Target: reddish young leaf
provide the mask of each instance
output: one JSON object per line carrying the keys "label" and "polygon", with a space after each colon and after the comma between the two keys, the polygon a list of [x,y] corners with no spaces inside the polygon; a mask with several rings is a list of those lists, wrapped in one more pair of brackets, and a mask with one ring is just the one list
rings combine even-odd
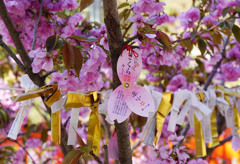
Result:
{"label": "reddish young leaf", "polygon": [[78,161],[82,154],[82,151],[80,150],[73,150],[71,151],[64,157],[63,164],[76,164],[77,160]]}
{"label": "reddish young leaf", "polygon": [[168,35],[161,31],[158,31],[157,33],[157,37],[155,39],[164,46],[167,50],[171,50],[171,41],[168,36]]}
{"label": "reddish young leaf", "polygon": [[53,36],[49,36],[46,41],[45,46],[47,50],[47,52],[49,52],[53,51],[56,43],[56,39],[57,39],[56,35],[51,35]]}
{"label": "reddish young leaf", "polygon": [[233,25],[232,30],[234,36],[236,40],[240,43],[240,29],[237,25]]}
{"label": "reddish young leaf", "polygon": [[207,46],[206,42],[202,39],[200,39],[202,38],[198,39],[198,46],[200,51],[202,55],[205,53]]}
{"label": "reddish young leaf", "polygon": [[72,66],[73,66],[74,60],[74,53],[73,46],[72,46],[66,42],[64,47],[62,51],[63,59],[65,65],[68,71],[69,71]]}
{"label": "reddish young leaf", "polygon": [[76,131],[75,129],[73,130],[75,131],[77,138],[77,140],[80,146],[86,146],[86,145],[82,139]]}
{"label": "reddish young leaf", "polygon": [[94,0],[81,0],[80,5],[80,13],[82,11],[94,2]]}
{"label": "reddish young leaf", "polygon": [[79,48],[73,46],[74,56],[74,60],[73,67],[76,73],[76,74],[78,77],[79,79],[79,74],[82,67],[83,60],[82,55],[79,49]]}

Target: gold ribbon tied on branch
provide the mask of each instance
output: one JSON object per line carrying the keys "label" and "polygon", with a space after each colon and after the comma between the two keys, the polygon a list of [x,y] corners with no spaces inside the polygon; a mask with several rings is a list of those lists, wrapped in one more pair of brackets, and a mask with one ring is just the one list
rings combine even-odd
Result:
{"label": "gold ribbon tied on branch", "polygon": [[[96,91],[95,91],[85,94],[81,94],[73,92],[71,94],[71,92],[67,94],[67,99],[65,105],[65,107],[75,108],[86,107],[90,107],[91,111],[89,119],[88,129],[87,140],[87,144],[92,144],[92,150],[95,155],[97,155],[99,154],[100,142],[100,124],[98,110],[99,103],[99,99]],[[70,123],[71,125],[71,121],[70,119]]]}
{"label": "gold ribbon tied on branch", "polygon": [[[36,90],[32,91],[26,93],[11,97],[12,100],[16,102],[22,101],[35,98],[38,97],[42,97],[42,100],[43,98],[45,104],[49,107],[55,102],[59,100],[61,94],[59,88],[58,90],[58,85],[52,84],[54,85],[47,85],[40,88]],[[60,144],[61,137],[60,139],[61,133],[61,124],[60,111],[59,111],[55,113],[52,113],[51,123],[52,137],[52,141],[57,143]]]}

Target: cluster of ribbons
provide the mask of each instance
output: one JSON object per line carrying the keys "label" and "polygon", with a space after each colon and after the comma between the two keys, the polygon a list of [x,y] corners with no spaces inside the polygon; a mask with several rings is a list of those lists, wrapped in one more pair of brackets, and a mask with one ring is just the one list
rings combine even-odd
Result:
{"label": "cluster of ribbons", "polygon": [[[175,132],[176,125],[182,125],[187,115],[191,127],[194,128],[194,134],[196,141],[196,156],[201,157],[206,156],[206,142],[208,147],[214,147],[219,144],[218,137],[216,116],[218,111],[226,117],[227,128],[228,127],[232,128],[233,136],[240,138],[240,92],[225,88],[222,86],[217,85],[205,91],[200,88],[198,92],[193,92],[186,90],[179,90],[173,93],[168,92],[162,93],[151,90],[145,86],[145,88],[151,95],[153,99],[155,107],[155,111],[150,111],[148,115],[148,119],[142,134],[141,139],[146,145],[156,146],[158,143],[166,116],[170,113],[170,117],[168,125],[168,131]],[[69,131],[68,145],[74,145],[76,140],[76,130],[78,126],[79,113],[81,107],[90,107],[91,111],[88,126],[87,143],[92,143],[93,147],[92,146],[93,153],[97,155],[99,154],[100,141],[100,130],[99,113],[106,114],[106,120],[113,125],[113,120],[110,119],[108,115],[108,100],[112,92],[111,90],[107,91],[104,103],[99,106],[99,99],[96,91],[87,93],[77,92],[70,92],[64,97],[62,97],[57,85],[48,85],[38,89],[29,78],[27,75],[20,78],[21,83],[25,88],[25,93],[17,96],[13,96],[12,100],[16,102],[21,101],[21,107],[17,115],[9,132],[8,137],[16,139],[27,109],[33,101],[33,98],[42,97],[45,104],[49,107],[51,107],[52,115],[51,123],[52,141],[59,143],[61,142],[61,122],[60,109],[65,107],[72,108]]]}
{"label": "cluster of ribbons", "polygon": [[186,90],[179,90],[174,93],[161,93],[153,91],[150,91],[154,100],[156,108],[154,113],[150,113],[148,119],[147,123],[141,137],[141,139],[144,143],[152,146],[156,146],[159,140],[165,119],[170,111],[170,117],[168,125],[168,131],[175,132],[176,125],[182,125],[187,115],[190,123],[190,127],[194,128],[194,134],[196,141],[196,156],[201,157],[206,156],[206,142],[208,147],[216,147],[219,143],[218,139],[217,124],[217,111],[222,112],[220,113],[226,117],[227,127],[232,128],[232,132],[235,137],[240,137],[240,115],[239,117],[240,109],[240,92],[235,91],[228,89],[218,85],[210,88],[206,91],[201,89],[197,92],[193,92]]}
{"label": "cluster of ribbons", "polygon": [[68,145],[74,145],[76,140],[76,133],[78,122],[79,117],[80,107],[90,107],[91,111],[89,119],[88,127],[87,142],[88,144],[92,143],[92,150],[95,155],[99,155],[100,139],[100,126],[98,110],[99,103],[99,99],[96,91],[86,93],[70,92],[65,97],[61,98],[61,93],[57,85],[53,84],[54,85],[46,85],[36,90],[37,86],[33,84],[33,83],[27,75],[25,75],[20,78],[22,85],[26,88],[25,93],[20,95],[11,97],[13,101],[17,102],[21,101],[21,106],[19,111],[17,115],[9,132],[8,137],[14,139],[16,139],[20,129],[27,110],[29,106],[33,103],[33,99],[41,96],[43,100],[46,105],[51,108],[51,133],[52,141],[60,144],[61,140],[61,120],[60,111],[63,107],[67,107],[72,108],[70,122],[69,130]]}

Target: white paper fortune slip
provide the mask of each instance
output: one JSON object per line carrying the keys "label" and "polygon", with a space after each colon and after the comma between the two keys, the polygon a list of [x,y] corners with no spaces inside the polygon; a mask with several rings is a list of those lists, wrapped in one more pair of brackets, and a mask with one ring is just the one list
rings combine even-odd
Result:
{"label": "white paper fortune slip", "polygon": [[[24,119],[26,115],[26,112],[29,106],[33,103],[33,99],[27,99],[29,100],[22,101],[20,107],[20,108],[14,120],[10,130],[8,134],[8,137],[12,139],[16,140],[17,136],[19,132]],[[29,75],[24,75],[18,79],[20,80],[22,86],[25,88],[25,92],[29,92],[27,91],[32,90],[38,88],[31,80],[28,76]]]}
{"label": "white paper fortune slip", "polygon": [[118,60],[117,67],[117,72],[122,85],[115,89],[110,96],[108,103],[108,113],[111,120],[116,120],[120,123],[128,118],[132,111],[138,115],[148,118],[149,112],[154,112],[155,109],[153,100],[150,94],[142,87],[136,84],[135,83],[139,76],[141,72],[142,66],[142,59],[140,54],[132,50],[131,46],[127,45],[126,44],[126,48],[121,55]]}
{"label": "white paper fortune slip", "polygon": [[153,144],[155,136],[155,132],[156,118],[156,113],[161,102],[162,98],[162,94],[159,92],[152,90],[151,91],[148,87],[144,86],[144,88],[150,92],[154,101],[155,106],[155,110],[154,112],[150,112],[149,115],[148,119],[141,136],[140,139],[140,140],[144,142],[144,144],[151,146],[155,146]]}
{"label": "white paper fortune slip", "polygon": [[72,108],[71,112],[71,116],[69,128],[69,132],[67,145],[75,145],[76,141],[76,132],[78,127],[78,123],[80,108]]}

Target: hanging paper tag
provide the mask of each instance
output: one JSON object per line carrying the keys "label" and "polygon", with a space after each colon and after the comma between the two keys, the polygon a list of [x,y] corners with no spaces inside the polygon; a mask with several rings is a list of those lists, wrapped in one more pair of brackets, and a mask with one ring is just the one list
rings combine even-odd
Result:
{"label": "hanging paper tag", "polygon": [[160,105],[162,98],[162,94],[159,92],[153,91],[155,90],[151,90],[146,86],[143,87],[149,92],[151,92],[151,94],[153,98],[155,106],[155,110],[154,112],[150,112],[149,115],[148,119],[141,136],[140,140],[144,142],[145,144],[150,146],[154,146],[153,143],[155,137],[155,133],[156,117],[156,113],[159,105]]}
{"label": "hanging paper tag", "polygon": [[154,110],[154,103],[151,97],[151,96],[145,89],[138,85],[134,84],[141,72],[142,66],[142,62],[141,55],[136,52],[132,50],[130,46],[126,45],[127,50],[124,50],[118,60],[117,66],[117,70],[119,78],[122,84],[117,88],[116,88],[110,96],[108,104],[108,113],[111,120],[115,120],[115,119],[120,123],[127,119],[132,111],[138,115],[145,117],[148,117],[149,112],[153,112]]}
{"label": "hanging paper tag", "polygon": [[131,111],[128,107],[125,101],[123,92],[122,88],[124,87],[120,86],[118,88],[114,90],[110,96],[108,103],[108,114],[111,120],[117,120],[118,123],[120,123],[127,119],[131,113]]}
{"label": "hanging paper tag", "polygon": [[75,145],[76,141],[76,132],[78,127],[78,123],[80,108],[72,108],[71,113],[70,123],[69,128],[68,140],[67,145]]}
{"label": "hanging paper tag", "polygon": [[201,122],[202,124],[203,134],[205,142],[208,143],[212,142],[211,126],[210,117],[210,116],[203,116],[203,118]]}
{"label": "hanging paper tag", "polygon": [[177,120],[179,109],[181,105],[182,105],[185,100],[189,99],[189,91],[187,90],[183,90],[179,89],[178,91],[174,93],[173,105],[172,105],[170,117],[169,121],[168,128],[167,130],[173,132],[175,131]]}
{"label": "hanging paper tag", "polygon": [[66,100],[66,98],[61,98],[61,99],[57,101],[51,105],[51,109],[52,113],[56,113],[58,111],[63,108]]}
{"label": "hanging paper tag", "polygon": [[18,134],[22,125],[24,119],[26,115],[26,112],[29,106],[32,104],[33,100],[29,99],[31,100],[26,100],[21,102],[20,108],[16,116],[9,132],[8,135],[9,138],[16,140]]}
{"label": "hanging paper tag", "polygon": [[[8,134],[8,137],[13,139],[16,140],[16,139],[21,127],[26,114],[26,112],[29,107],[33,102],[33,99],[29,99],[21,102],[20,108],[15,118],[10,130]],[[28,92],[30,90],[36,89],[37,87],[31,80],[28,75],[24,75],[19,78],[21,85],[25,88],[25,92]]]}

